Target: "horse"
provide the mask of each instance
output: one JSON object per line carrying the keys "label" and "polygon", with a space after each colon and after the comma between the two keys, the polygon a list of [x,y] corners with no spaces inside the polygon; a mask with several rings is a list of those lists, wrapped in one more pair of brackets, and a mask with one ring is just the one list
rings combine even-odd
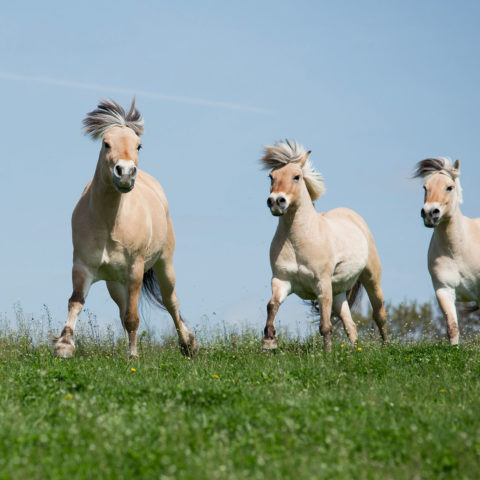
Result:
{"label": "horse", "polygon": [[373,317],[379,329],[383,341],[387,341],[386,320],[381,283],[381,265],[373,237],[361,216],[348,208],[338,208],[322,213],[316,211],[313,203],[325,192],[323,176],[315,170],[309,158],[311,151],[306,152],[303,146],[294,141],[285,140],[265,148],[261,163],[264,169],[270,169],[269,177],[271,184],[267,205],[273,215],[279,217],[278,225],[270,247],[271,281],[272,295],[267,306],[267,318],[262,344],[263,350],[273,350],[277,348],[276,332],[274,326],[274,320],[280,306],[290,294],[294,293],[302,299],[318,301],[321,316],[320,329],[326,352],[331,351],[331,338],[333,327],[331,321],[332,307],[335,314],[341,318],[351,344],[355,345],[358,336],[356,326],[352,318],[347,297],[349,291],[357,290],[362,285],[366,290],[373,309]]}
{"label": "horse", "polygon": [[475,302],[477,310],[480,303],[480,218],[472,219],[461,214],[460,206],[463,202],[462,188],[460,182],[460,163],[458,159],[452,164],[448,158],[438,158],[428,158],[417,163],[414,177],[424,178],[424,205],[421,211],[421,216],[426,227],[434,229],[428,251],[428,267],[438,303],[446,321],[449,341],[451,345],[457,345],[459,340],[459,330],[455,302]]}
{"label": "horse", "polygon": [[73,261],[72,275],[73,291],[68,303],[68,315],[65,326],[54,344],[54,356],[65,358],[72,357],[75,351],[74,332],[78,315],[82,309],[91,285],[98,281],[104,280],[110,295],[119,308],[121,321],[127,338],[128,352],[131,357],[137,357],[137,332],[139,325],[138,305],[141,292],[170,314],[175,325],[183,355],[192,356],[198,352],[198,345],[194,335],[187,327],[180,315],[175,289],[175,275],[173,265],[175,237],[166,197],[160,184],[150,175],[138,169],[138,156],[142,146],[140,137],[144,132],[144,119],[136,108],[134,97],[128,113],[114,100],[101,100],[96,109],[90,112],[83,121],[84,133],[102,141],[95,173],[83,192],[73,212],[72,219]]}

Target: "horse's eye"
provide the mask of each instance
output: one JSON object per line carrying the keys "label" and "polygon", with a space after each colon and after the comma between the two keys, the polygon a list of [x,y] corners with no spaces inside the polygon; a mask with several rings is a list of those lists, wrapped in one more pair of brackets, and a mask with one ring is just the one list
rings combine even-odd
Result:
{"label": "horse's eye", "polygon": [[446,189],[446,191],[450,192],[451,191],[452,191],[454,187],[452,186],[447,186]]}
{"label": "horse's eye", "polygon": [[140,150],[142,147],[141,143],[139,146],[138,144],[137,151],[141,151]]}
{"label": "horse's eye", "polygon": [[297,175],[292,179],[296,182],[298,182],[300,178],[300,177],[301,176]]}
{"label": "horse's eye", "polygon": [[104,145],[106,149],[110,149],[111,148],[109,143],[105,142],[104,141]]}

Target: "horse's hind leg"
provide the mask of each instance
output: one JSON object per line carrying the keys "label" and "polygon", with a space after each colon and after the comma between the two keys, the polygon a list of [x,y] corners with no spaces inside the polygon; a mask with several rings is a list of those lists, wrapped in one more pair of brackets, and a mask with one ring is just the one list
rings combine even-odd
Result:
{"label": "horse's hind leg", "polygon": [[117,305],[119,309],[120,318],[122,323],[123,328],[126,336],[127,344],[129,340],[128,337],[128,333],[125,326],[125,316],[127,307],[127,303],[128,295],[127,290],[125,286],[117,282],[111,281],[107,281],[106,283],[109,293],[111,297]]}
{"label": "horse's hind leg", "polygon": [[72,275],[73,291],[68,303],[68,315],[66,323],[59,338],[54,342],[54,356],[64,358],[71,358],[75,352],[74,333],[75,327],[78,316],[84,305],[86,297],[92,282],[92,276],[88,270],[81,264],[74,264],[72,271]]}
{"label": "horse's hind leg", "polygon": [[343,323],[351,344],[354,346],[358,337],[357,330],[356,326],[352,318],[350,308],[348,304],[346,293],[345,292],[334,296],[333,301],[333,309],[336,315],[340,317]]}
{"label": "horse's hind leg", "polygon": [[198,344],[194,334],[186,326],[180,314],[177,297],[174,289],[175,285],[175,276],[172,259],[168,259],[164,261],[160,260],[152,267],[158,282],[164,306],[172,318],[178,335],[181,352],[186,356],[194,357],[198,352]]}
{"label": "horse's hind leg", "polygon": [[368,295],[373,311],[373,318],[378,328],[383,341],[387,342],[386,319],[386,313],[384,307],[383,291],[381,285],[381,265],[375,250],[375,255],[371,255],[369,262],[360,277],[360,281],[364,287]]}

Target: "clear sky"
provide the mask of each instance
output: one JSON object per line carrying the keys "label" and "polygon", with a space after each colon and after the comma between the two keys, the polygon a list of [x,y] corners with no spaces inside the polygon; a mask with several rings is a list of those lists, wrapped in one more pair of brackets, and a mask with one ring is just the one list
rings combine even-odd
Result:
{"label": "clear sky", "polygon": [[[423,198],[420,181],[409,179],[415,163],[428,156],[448,156],[461,159],[465,215],[480,216],[480,148],[479,123],[480,100],[480,3],[472,1],[243,1],[166,2],[118,1],[6,2],[0,10],[1,163],[0,312],[12,317],[12,305],[19,300],[26,312],[41,316],[43,303],[49,307],[56,322],[63,322],[71,289],[71,259],[70,216],[77,199],[94,172],[100,146],[81,134],[81,121],[101,97],[111,97],[126,106],[136,92],[138,109],[144,114],[146,131],[139,166],[157,178],[166,191],[177,236],[175,260],[178,293],[183,314],[192,326],[217,319],[229,325],[240,323],[263,329],[270,290],[269,245],[277,223],[266,207],[269,181],[257,163],[264,145],[286,138],[295,139],[311,150],[314,166],[324,174],[328,192],[315,203],[318,211],[346,205],[364,216],[376,240],[384,270],[384,297],[397,303],[405,299],[427,300],[434,296],[425,262],[431,231],[422,226],[420,215]],[[101,319],[113,320],[118,314],[103,284],[93,286],[86,306]],[[307,310],[293,295],[279,312],[279,323],[302,322]],[[149,324],[171,326],[166,314],[150,312]]]}

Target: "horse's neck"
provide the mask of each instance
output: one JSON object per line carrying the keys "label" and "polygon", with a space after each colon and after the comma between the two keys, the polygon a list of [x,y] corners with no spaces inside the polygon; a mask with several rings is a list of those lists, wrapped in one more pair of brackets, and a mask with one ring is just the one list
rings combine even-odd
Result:
{"label": "horse's neck", "polygon": [[443,245],[453,254],[459,253],[463,249],[465,242],[465,232],[464,217],[458,206],[453,215],[449,217],[446,221],[442,222],[435,228],[434,235],[437,241]]}
{"label": "horse's neck", "polygon": [[112,229],[116,223],[117,219],[123,199],[123,195],[115,189],[113,185],[105,183],[102,177],[101,158],[99,158],[94,176],[91,185],[91,190],[89,206],[94,217],[106,224],[108,228]]}
{"label": "horse's neck", "polygon": [[286,240],[288,240],[295,246],[301,244],[313,225],[318,220],[318,215],[309,196],[308,198],[304,198],[300,204],[296,209],[288,209],[286,213],[280,218],[277,232]]}

